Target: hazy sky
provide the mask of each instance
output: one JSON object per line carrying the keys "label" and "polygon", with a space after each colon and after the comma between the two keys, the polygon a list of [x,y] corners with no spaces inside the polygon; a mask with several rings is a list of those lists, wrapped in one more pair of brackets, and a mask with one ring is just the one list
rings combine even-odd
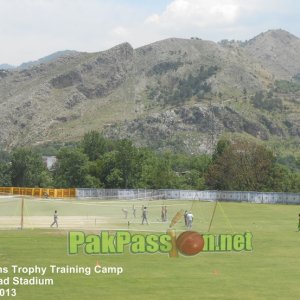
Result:
{"label": "hazy sky", "polygon": [[247,40],[266,30],[282,28],[300,37],[300,1],[296,0],[106,0],[0,0],[0,63],[7,63],[17,65],[23,62],[37,59],[57,51],[66,49],[91,52],[101,51],[126,41],[137,47],[162,39],[170,37],[177,37],[188,38],[195,36],[204,39],[218,41],[222,39],[234,39]]}

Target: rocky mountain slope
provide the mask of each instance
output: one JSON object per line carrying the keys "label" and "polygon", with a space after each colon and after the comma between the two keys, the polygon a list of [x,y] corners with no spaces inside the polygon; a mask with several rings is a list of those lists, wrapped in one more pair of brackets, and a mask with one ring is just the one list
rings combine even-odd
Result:
{"label": "rocky mountain slope", "polygon": [[90,130],[102,131],[104,135],[115,138],[130,138],[139,146],[151,146],[159,149],[172,148],[193,153],[209,151],[219,136],[224,134],[241,135],[260,140],[273,142],[285,140],[297,146],[300,135],[300,122],[299,118],[300,102],[300,89],[298,82],[300,71],[300,40],[287,32],[280,30],[273,30],[260,35],[245,43],[225,41],[218,43],[196,39],[180,39],[172,38],[134,49],[127,42],[100,53],[83,53],[75,52],[45,64],[41,64],[25,70],[0,70],[0,142],[4,148],[10,148],[14,146],[59,141],[77,140]]}
{"label": "rocky mountain slope", "polygon": [[273,30],[259,35],[251,40],[246,44],[245,48],[247,52],[251,57],[259,62],[265,68],[271,72],[275,77],[288,80],[299,73],[300,59],[299,53],[300,45],[300,39],[297,37],[283,30]]}
{"label": "rocky mountain slope", "polygon": [[46,56],[39,59],[35,61],[31,61],[25,62],[19,65],[20,66],[15,66],[7,64],[0,64],[0,69],[5,70],[7,70],[16,69],[20,71],[21,70],[28,69],[34,66],[47,63],[54,61],[59,58],[75,54],[78,52],[71,50],[64,50],[62,51],[58,51]]}

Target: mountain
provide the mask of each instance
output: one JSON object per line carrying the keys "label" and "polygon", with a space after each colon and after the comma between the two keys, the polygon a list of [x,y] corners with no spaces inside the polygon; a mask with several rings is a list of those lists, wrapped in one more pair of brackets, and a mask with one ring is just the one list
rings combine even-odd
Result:
{"label": "mountain", "polygon": [[7,64],[0,64],[0,71],[2,69],[6,70],[16,68],[14,66]]}
{"label": "mountain", "polygon": [[71,50],[63,50],[65,51],[60,51],[56,52],[44,57],[39,59],[35,61],[31,61],[23,63],[17,67],[21,70],[27,69],[40,64],[45,64],[55,60],[61,57],[62,57],[75,54],[78,52]]}
{"label": "mountain", "polygon": [[246,50],[249,55],[260,63],[265,68],[269,70],[275,77],[289,80],[295,75],[300,73],[300,58],[299,54],[300,46],[300,39],[284,30],[270,30],[257,36],[248,42],[245,47]]}
{"label": "mountain", "polygon": [[65,50],[63,51],[58,51],[49,55],[39,59],[35,61],[31,61],[20,64],[22,65],[16,66],[15,66],[7,64],[0,64],[0,69],[8,70],[13,69],[17,69],[22,70],[30,68],[37,65],[42,64],[48,63],[52,61],[57,60],[58,58],[70,55],[72,55],[77,53],[77,51],[71,50]]}
{"label": "mountain", "polygon": [[135,49],[128,43],[121,44],[106,51],[95,53],[84,53],[74,52],[51,61],[22,70],[0,71],[0,100],[1,104],[0,119],[0,140],[3,148],[11,148],[15,146],[60,141],[72,141],[80,139],[85,133],[91,130],[101,131],[105,136],[116,138],[130,138],[138,146],[150,146],[159,150],[168,148],[195,153],[210,151],[218,138],[224,134],[233,137],[246,137],[267,143],[273,147],[288,147],[292,151],[299,148],[300,126],[300,85],[299,81],[300,67],[298,60],[300,49],[299,39],[282,30],[273,30],[260,35],[247,42],[223,41],[219,43],[197,39],[184,39],[172,38],[160,41]]}

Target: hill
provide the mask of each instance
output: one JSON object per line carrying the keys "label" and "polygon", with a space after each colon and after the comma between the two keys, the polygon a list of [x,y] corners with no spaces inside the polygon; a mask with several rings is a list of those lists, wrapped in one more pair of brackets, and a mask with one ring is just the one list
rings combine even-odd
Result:
{"label": "hill", "polygon": [[300,73],[300,59],[299,55],[300,47],[300,39],[284,30],[270,30],[266,32],[259,35],[246,43],[245,48],[248,54],[262,65],[277,78],[289,80]]}
{"label": "hill", "polygon": [[6,70],[16,68],[14,66],[7,64],[0,64],[0,69],[2,69]]}
{"label": "hill", "polygon": [[300,64],[298,60],[300,52],[300,40],[287,32],[280,30],[273,30],[260,35],[247,42],[223,41],[219,43],[197,39],[182,39],[172,38],[134,49],[127,42],[106,51],[95,53],[84,53],[74,52],[51,61],[23,70],[10,70],[0,72],[0,99],[1,103],[0,122],[1,129],[0,140],[4,149],[20,145],[77,140],[90,130],[102,131],[105,136],[116,138],[130,138],[138,145],[164,149],[168,148],[195,153],[210,151],[219,136],[226,134],[233,136],[243,136],[260,141],[265,141],[272,146],[283,145],[282,140],[286,141],[283,148],[298,149],[300,132],[299,107],[299,84]]}
{"label": "hill", "polygon": [[35,61],[31,61],[23,63],[17,67],[18,69],[22,70],[30,68],[41,64],[45,64],[50,62],[62,57],[74,54],[76,54],[76,51],[69,50],[65,50],[63,51],[58,51],[49,55],[39,59]]}
{"label": "hill", "polygon": [[42,64],[48,63],[62,57],[74,54],[76,53],[76,51],[70,50],[66,50],[62,51],[58,51],[56,52],[39,59],[35,61],[31,61],[20,64],[22,65],[16,66],[15,66],[7,64],[0,64],[0,69],[8,70],[15,69],[22,70],[26,69]]}

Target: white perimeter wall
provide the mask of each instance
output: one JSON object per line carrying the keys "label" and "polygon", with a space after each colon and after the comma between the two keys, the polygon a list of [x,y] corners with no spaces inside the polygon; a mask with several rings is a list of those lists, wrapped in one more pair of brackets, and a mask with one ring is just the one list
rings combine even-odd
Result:
{"label": "white perimeter wall", "polygon": [[277,203],[296,204],[300,204],[300,193],[289,193],[261,192],[250,192],[228,191],[206,191],[184,190],[164,190],[136,189],[76,189],[76,197],[80,199],[91,198],[96,198],[108,200],[112,200],[117,199],[122,200],[126,200],[130,199],[135,200],[148,198],[157,199],[190,200],[229,201],[261,203]]}

